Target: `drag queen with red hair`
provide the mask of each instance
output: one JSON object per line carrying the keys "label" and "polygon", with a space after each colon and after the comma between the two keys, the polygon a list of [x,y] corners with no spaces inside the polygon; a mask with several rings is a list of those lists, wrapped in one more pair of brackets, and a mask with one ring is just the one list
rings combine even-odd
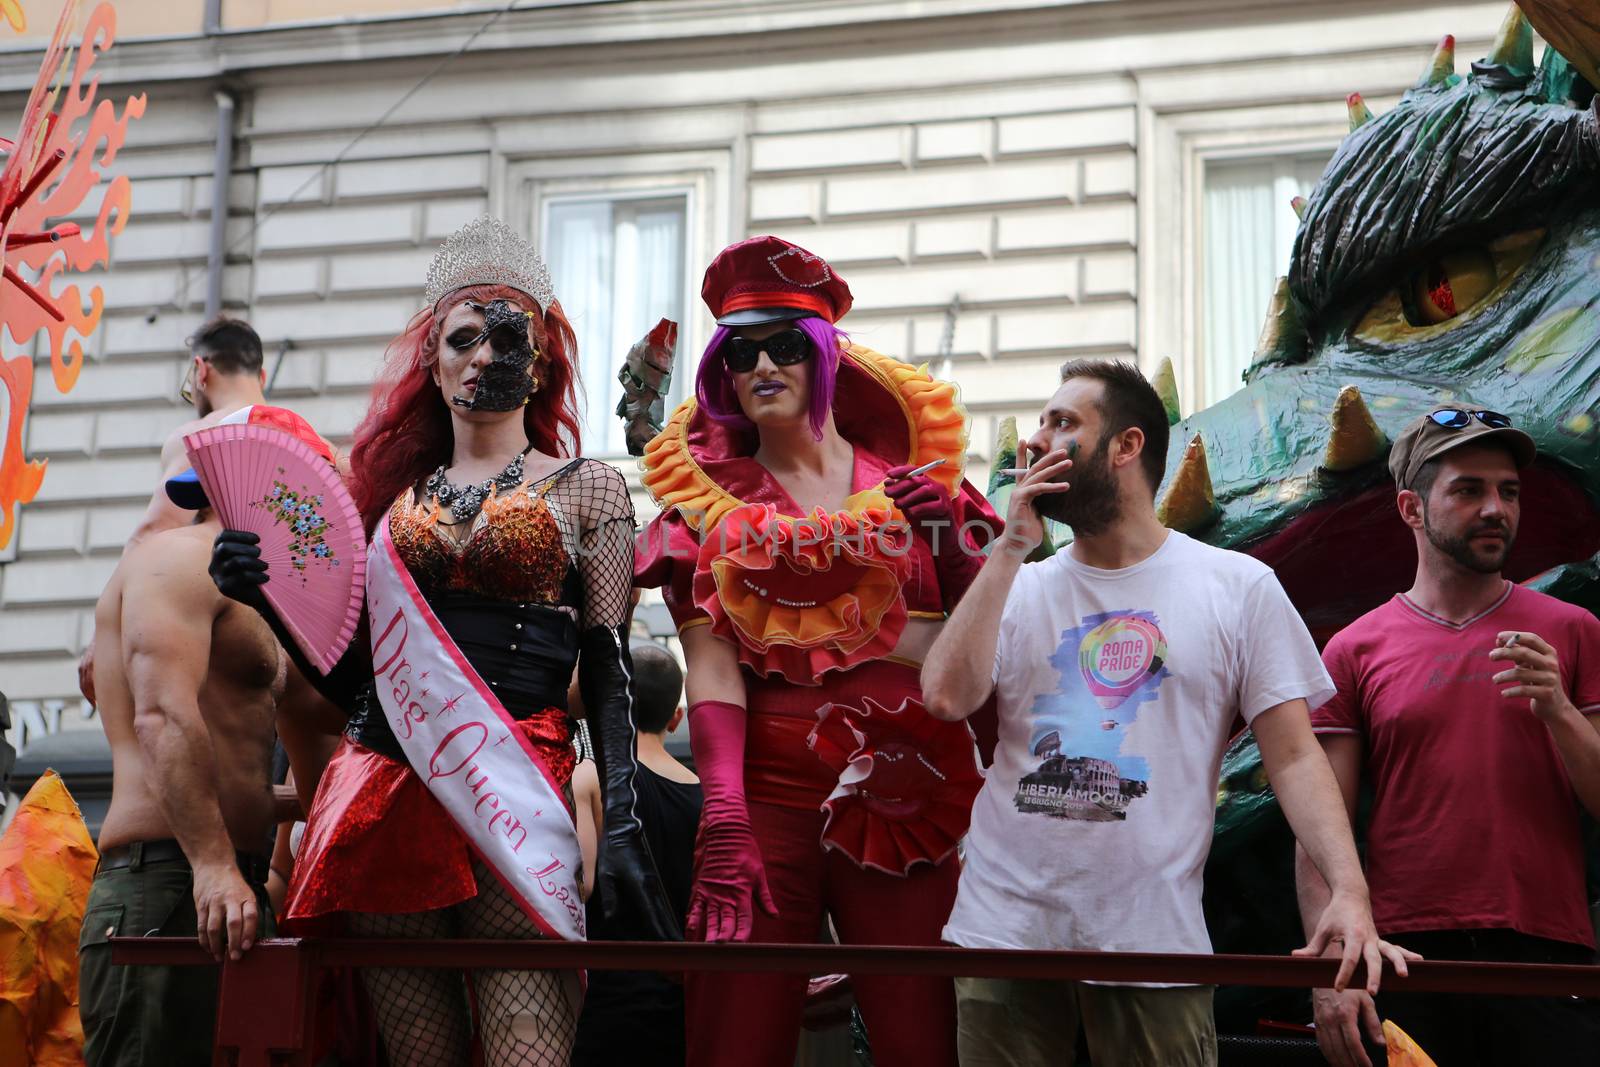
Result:
{"label": "drag queen with red hair", "polygon": [[[967,426],[953,387],[913,367],[851,343],[834,324],[852,305],[848,286],[821,258],[776,237],[757,237],[724,249],[707,270],[702,295],[719,323],[699,366],[696,391],[645,450],[645,484],[664,510],[641,536],[635,584],[662,588],[685,651],[692,747],[705,795],[688,925],[692,939],[814,942],[827,915],[845,943],[937,945],[958,884],[957,842],[965,830],[980,778],[972,736],[963,725],[935,721],[922,709],[918,667],[949,610],[971,582],[1000,523],[978,492],[962,478]],[[807,981],[803,975],[698,973],[686,976],[688,1061],[695,1066],[793,1063]],[[853,980],[875,1061],[884,1067],[956,1064],[954,1000],[949,979],[860,975]]]}
{"label": "drag queen with red hair", "polygon": [[[430,266],[425,307],[394,342],[351,453],[351,488],[369,535],[366,630],[320,686],[351,711],[345,735],[320,783],[289,891],[285,919],[306,929],[340,918],[346,931],[368,937],[583,937],[570,783],[574,760],[565,701],[575,663],[600,749],[606,809],[599,886],[641,932],[668,937],[675,929],[633,810],[632,684],[626,632],[632,574],[633,514],[625,483],[614,467],[577,457],[573,333],[551,291],[548,271],[529,245],[498,220],[480,219],[449,238]],[[490,1066],[569,1063],[581,993],[576,972],[475,971],[468,976],[440,969],[376,968],[363,972],[391,1065],[468,1065],[475,1035]],[[232,596],[269,577],[240,534],[219,537],[218,583]]]}

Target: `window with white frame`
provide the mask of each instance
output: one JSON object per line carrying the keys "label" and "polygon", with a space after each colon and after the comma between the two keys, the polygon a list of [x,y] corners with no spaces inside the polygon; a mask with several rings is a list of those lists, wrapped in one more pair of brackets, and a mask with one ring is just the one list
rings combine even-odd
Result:
{"label": "window with white frame", "polygon": [[[686,294],[685,276],[690,192],[652,190],[628,195],[577,195],[547,198],[543,201],[542,249],[551,267],[556,294],[577,336],[584,403],[583,448],[588,455],[625,453],[622,422],[614,414],[622,393],[617,372],[628,349],[662,318],[684,323]],[[683,395],[683,361],[681,353],[668,405]]]}
{"label": "window with white frame", "polygon": [[1332,155],[1328,152],[1206,161],[1204,168],[1201,250],[1202,293],[1200,371],[1203,405],[1214,404],[1242,387],[1242,374],[1251,362],[1277,278],[1286,274],[1299,221],[1291,205],[1293,197],[1310,195]]}

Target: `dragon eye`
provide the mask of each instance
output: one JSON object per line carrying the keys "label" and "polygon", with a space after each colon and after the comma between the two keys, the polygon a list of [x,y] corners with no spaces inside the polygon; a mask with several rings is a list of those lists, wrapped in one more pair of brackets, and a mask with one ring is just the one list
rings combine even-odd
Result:
{"label": "dragon eye", "polygon": [[1461,247],[1431,256],[1393,287],[1384,292],[1366,311],[1353,331],[1360,339],[1385,344],[1394,344],[1456,328],[1479,306],[1489,306],[1507,287],[1540,247],[1546,230],[1532,229],[1506,235],[1486,244]]}
{"label": "dragon eye", "polygon": [[1404,305],[1407,319],[1414,326],[1432,326],[1451,320],[1479,303],[1497,285],[1498,277],[1495,261],[1486,248],[1473,248],[1439,256],[1411,276]]}

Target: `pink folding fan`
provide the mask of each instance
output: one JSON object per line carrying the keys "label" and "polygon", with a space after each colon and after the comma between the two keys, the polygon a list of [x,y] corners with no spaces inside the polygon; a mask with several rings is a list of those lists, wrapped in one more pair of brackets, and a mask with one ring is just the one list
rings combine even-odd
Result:
{"label": "pink folding fan", "polygon": [[360,516],[332,461],[331,450],[304,421],[286,410],[258,405],[245,411],[242,423],[232,421],[185,435],[184,443],[200,485],[226,527],[258,534],[262,558],[269,567],[264,593],[308,661],[326,673],[346,650],[356,630],[363,609],[366,548]]}

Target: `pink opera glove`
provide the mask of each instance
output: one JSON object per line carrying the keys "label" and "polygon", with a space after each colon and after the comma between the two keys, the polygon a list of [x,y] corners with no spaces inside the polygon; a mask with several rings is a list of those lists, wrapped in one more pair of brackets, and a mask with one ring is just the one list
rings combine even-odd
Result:
{"label": "pink opera glove", "polygon": [[689,940],[718,941],[748,941],[753,923],[753,899],[772,917],[778,912],[768,888],[760,853],[750,821],[744,793],[743,768],[747,713],[744,708],[722,701],[702,701],[692,704],[688,713],[691,746],[704,797],[695,860],[695,878],[688,909],[687,930]]}
{"label": "pink opera glove", "polygon": [[910,465],[901,465],[886,471],[884,491],[907,519],[916,535],[928,545],[934,559],[943,605],[946,611],[951,611],[975,579],[984,558],[960,527],[952,499],[943,486],[924,474],[909,478],[904,476],[915,468]]}

